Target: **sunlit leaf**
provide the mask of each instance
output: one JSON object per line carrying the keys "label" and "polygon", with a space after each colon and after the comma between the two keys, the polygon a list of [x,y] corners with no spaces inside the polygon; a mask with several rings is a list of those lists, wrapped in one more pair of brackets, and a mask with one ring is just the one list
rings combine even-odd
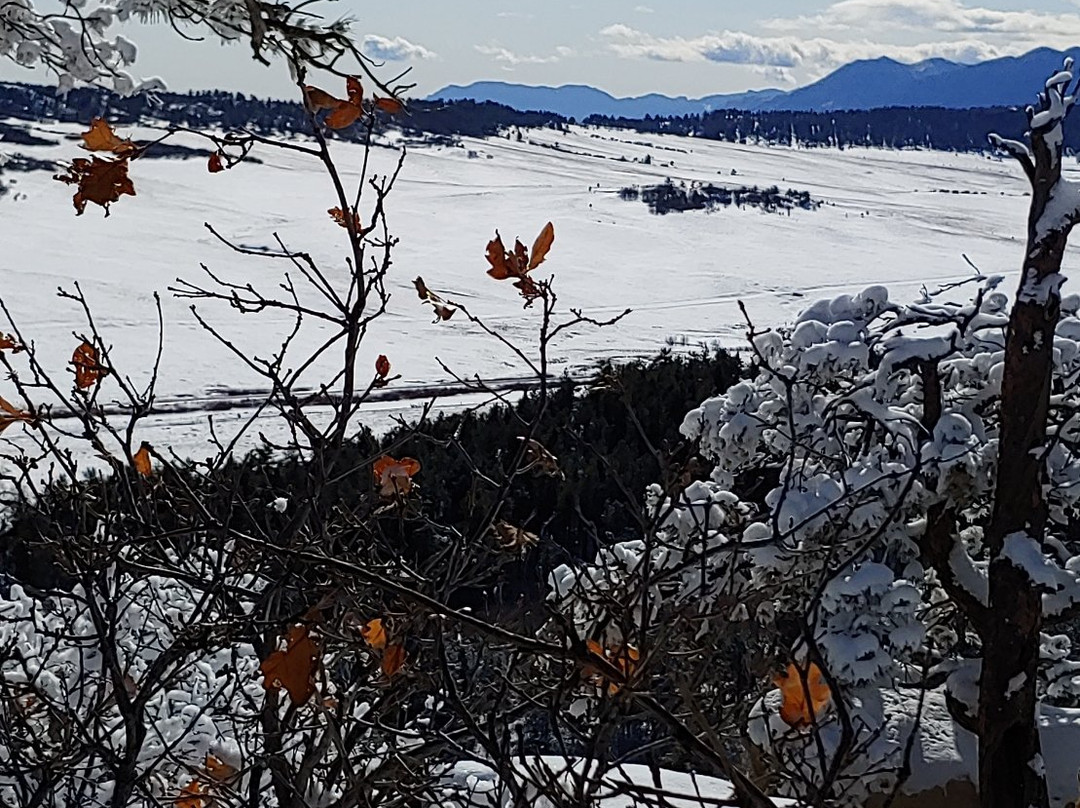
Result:
{"label": "sunlit leaf", "polygon": [[132,462],[134,469],[141,475],[145,477],[151,476],[152,472],[152,464],[149,444],[143,442],[137,452],[133,455]]}
{"label": "sunlit leaf", "polygon": [[821,669],[812,661],[805,670],[805,684],[801,669],[794,664],[789,664],[786,670],[774,678],[774,684],[780,689],[782,700],[780,711],[781,718],[790,726],[797,728],[812,724],[815,716],[821,715],[831,701],[832,694],[828,685],[823,679]]}
{"label": "sunlit leaf", "polygon": [[529,259],[528,269],[533,270],[543,262],[554,241],[554,228],[552,223],[548,222],[538,236],[532,247],[530,261]]}
{"label": "sunlit leaf", "polygon": [[348,102],[341,102],[325,119],[326,125],[332,129],[342,129],[351,126],[359,117],[362,111],[361,107],[352,104]]}
{"label": "sunlit leaf", "polygon": [[304,98],[306,106],[313,112],[317,112],[327,109],[336,109],[343,101],[326,92],[314,86],[309,85],[304,87]]}
{"label": "sunlit leaf", "polygon": [[417,460],[407,457],[398,460],[389,456],[384,456],[376,460],[372,468],[377,488],[381,497],[388,499],[409,494],[413,487],[412,477],[420,471],[421,465]]}
{"label": "sunlit leaf", "polygon": [[525,441],[524,464],[520,470],[525,471],[534,470],[551,477],[566,478],[559,466],[557,457],[552,453],[536,439],[520,437],[519,440]]}
{"label": "sunlit leaf", "polygon": [[372,648],[376,650],[381,650],[385,648],[387,644],[387,636],[381,618],[375,618],[365,623],[361,628],[361,635],[365,642]]}
{"label": "sunlit leaf", "polygon": [[542,230],[533,245],[531,253],[519,239],[515,240],[513,251],[507,251],[497,230],[494,239],[486,245],[486,258],[490,266],[487,273],[496,280],[515,279],[514,285],[528,304],[543,294],[544,287],[533,280],[528,274],[544,261],[554,240],[554,226],[549,222]]}
{"label": "sunlit leaf", "polygon": [[380,97],[375,99],[375,104],[376,108],[383,112],[390,114],[398,114],[404,111],[404,105],[398,99],[390,97]]}
{"label": "sunlit leaf", "polygon": [[84,148],[90,151],[108,151],[121,156],[129,156],[139,148],[131,140],[119,138],[113,131],[110,125],[103,118],[94,118],[88,131],[81,134]]}
{"label": "sunlit leaf", "polygon": [[349,103],[359,108],[363,104],[364,92],[361,81],[357,78],[353,76],[349,76],[346,80],[347,95]]}
{"label": "sunlit leaf", "polygon": [[174,801],[175,808],[209,808],[211,801],[207,788],[197,780],[193,780],[180,789],[180,794]]}

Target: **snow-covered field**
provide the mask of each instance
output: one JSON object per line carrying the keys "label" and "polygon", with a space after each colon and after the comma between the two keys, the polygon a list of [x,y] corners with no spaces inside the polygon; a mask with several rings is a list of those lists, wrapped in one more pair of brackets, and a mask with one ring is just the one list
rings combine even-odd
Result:
{"label": "snow-covered field", "polygon": [[[745,327],[736,303],[741,300],[758,326],[782,325],[815,298],[887,283],[894,296],[915,297],[921,288],[971,275],[964,253],[986,273],[1011,273],[1020,261],[1026,222],[1025,184],[1018,166],[983,156],[920,151],[811,150],[718,143],[575,127],[569,134],[537,129],[517,139],[464,140],[463,147],[412,148],[389,206],[390,226],[401,241],[394,254],[389,311],[373,328],[359,363],[369,368],[379,353],[388,355],[403,387],[446,380],[440,360],[461,374],[511,378],[525,372],[512,355],[461,318],[434,325],[411,284],[421,274],[431,288],[463,302],[510,338],[526,343],[535,332],[537,313],[523,310],[512,288],[485,276],[484,246],[495,230],[530,243],[545,222],[554,221],[557,239],[544,268],[555,275],[561,302],[602,319],[630,307],[633,314],[603,332],[584,328],[556,346],[554,371],[587,369],[603,357],[649,356],[669,341],[740,343]],[[138,382],[149,372],[157,342],[154,292],[162,293],[166,342],[159,392],[161,405],[192,410],[159,417],[149,438],[185,453],[205,453],[205,414],[198,410],[258,394],[260,382],[200,328],[183,302],[165,292],[177,277],[199,280],[201,263],[233,281],[270,285],[279,279],[284,263],[237,255],[213,238],[203,222],[242,245],[273,247],[275,232],[293,249],[308,251],[330,271],[344,264],[342,232],[325,213],[336,201],[320,166],[300,155],[260,147],[254,154],[265,162],[211,175],[202,160],[139,160],[131,172],[139,196],[122,198],[107,220],[94,205],[77,219],[70,204],[71,189],[44,172],[4,175],[18,182],[0,204],[0,297],[54,368],[62,371],[74,345],[71,331],[82,327],[78,308],[55,297],[56,286],[80,281],[117,363]],[[775,216],[749,208],[653,216],[643,203],[622,201],[615,192],[623,186],[657,184],[667,179],[804,189],[825,204],[817,211]],[[290,323],[277,315],[240,316],[224,307],[204,307],[207,317],[247,350],[263,355],[279,343]],[[82,153],[70,136],[78,127],[42,124],[34,132],[62,140],[60,146],[7,148],[36,158],[69,159]],[[364,417],[377,427],[415,403],[376,404]],[[354,177],[363,155],[360,146],[337,145],[340,164]],[[379,172],[391,169],[397,153],[380,147],[373,158]],[[217,424],[244,417],[245,407],[217,412]]]}

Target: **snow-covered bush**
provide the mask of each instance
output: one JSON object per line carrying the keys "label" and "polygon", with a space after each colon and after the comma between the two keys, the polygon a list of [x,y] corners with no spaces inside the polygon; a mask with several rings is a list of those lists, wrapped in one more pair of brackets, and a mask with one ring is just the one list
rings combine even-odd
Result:
{"label": "snow-covered bush", "polygon": [[[987,603],[987,554],[982,538],[997,477],[1000,395],[1009,300],[997,290],[1001,278],[977,278],[973,298],[963,287],[939,290],[914,303],[897,303],[880,286],[811,305],[789,330],[751,334],[759,373],[688,413],[682,431],[715,466],[710,479],[667,494],[655,486],[646,497],[656,525],[653,537],[604,548],[591,565],[561,567],[552,576],[551,599],[573,618],[580,634],[613,642],[656,643],[668,655],[702,646],[748,619],[787,638],[795,658],[821,660],[833,692],[833,704],[819,719],[826,734],[839,735],[841,722],[852,725],[845,764],[855,778],[870,764],[855,753],[885,728],[881,691],[920,686],[963,656],[977,656],[978,638],[956,609],[957,600]],[[1046,551],[1030,540],[1007,539],[1005,555],[1043,587],[1047,619],[1068,613],[1080,599],[1080,570],[1070,527],[1080,505],[1080,446],[1070,436],[1080,425],[1080,297],[1066,297],[1054,344],[1054,417],[1046,454],[1046,496],[1050,504]],[[1068,660],[1068,640],[1055,637],[1044,645],[1043,693],[1072,704],[1076,663]],[[946,547],[930,545],[931,520],[944,511],[955,514]],[[901,763],[902,744],[892,744],[879,786],[884,788]],[[696,628],[695,645],[669,642],[681,620]],[[798,765],[792,774],[819,783],[827,767]],[[765,493],[746,493],[754,475],[773,481]],[[835,736],[826,746],[835,753],[840,744]]]}

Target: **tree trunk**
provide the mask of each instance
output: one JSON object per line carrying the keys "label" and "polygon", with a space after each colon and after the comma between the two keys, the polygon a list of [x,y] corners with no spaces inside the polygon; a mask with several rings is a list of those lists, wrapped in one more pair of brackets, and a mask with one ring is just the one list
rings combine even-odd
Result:
{"label": "tree trunk", "polygon": [[1046,808],[1048,797],[1040,750],[1036,681],[1042,620],[1042,592],[1027,572],[1002,556],[1009,535],[1019,533],[1042,545],[1045,535],[1047,512],[1043,494],[1045,445],[1053,368],[1053,340],[1060,312],[1060,270],[1068,235],[1077,215],[1062,204],[1070,202],[1073,189],[1061,180],[1061,138],[1064,119],[1072,102],[1064,96],[1072,75],[1061,81],[1062,74],[1049,82],[1040,107],[1054,113],[1045,121],[1032,117],[1031,150],[1016,142],[996,141],[1020,160],[1032,185],[1027,245],[1018,293],[1008,322],[1001,399],[998,469],[992,516],[984,538],[990,557],[989,603],[979,629],[983,644],[978,717],[979,751],[979,789],[982,808]]}

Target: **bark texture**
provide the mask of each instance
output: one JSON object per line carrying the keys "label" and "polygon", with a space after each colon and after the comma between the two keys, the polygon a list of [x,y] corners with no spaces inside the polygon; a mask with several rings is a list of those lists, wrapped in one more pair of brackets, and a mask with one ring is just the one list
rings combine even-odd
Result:
{"label": "bark texture", "polygon": [[1078,215],[1068,204],[1075,191],[1061,179],[1061,145],[1064,119],[1073,100],[1067,95],[1072,77],[1066,71],[1049,81],[1038,110],[1030,110],[1030,149],[1018,142],[994,141],[1019,160],[1032,185],[1027,244],[1020,286],[1008,325],[1001,399],[998,474],[991,520],[985,538],[990,555],[989,608],[983,611],[979,629],[984,648],[978,713],[980,802],[983,808],[1043,808],[1048,805],[1045,777],[1041,772],[1036,687],[1042,620],[1042,592],[1026,572],[1001,555],[1009,534],[1023,533],[1041,545],[1045,539],[1046,511],[1043,449],[1046,439],[1053,368],[1054,335],[1060,312],[1059,275],[1068,235]]}

